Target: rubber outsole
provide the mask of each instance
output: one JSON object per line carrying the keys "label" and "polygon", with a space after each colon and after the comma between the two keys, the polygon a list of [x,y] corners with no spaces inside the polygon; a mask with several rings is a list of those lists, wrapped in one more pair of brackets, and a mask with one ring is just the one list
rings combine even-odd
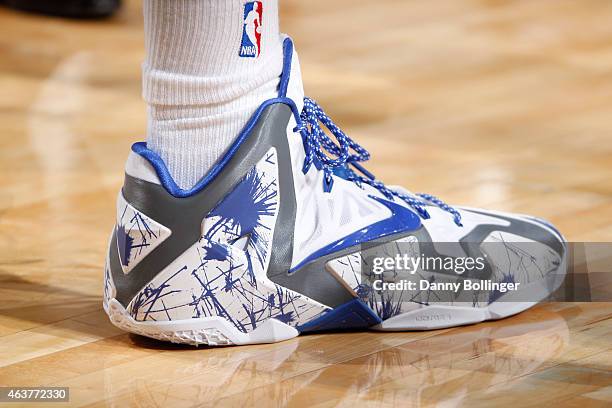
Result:
{"label": "rubber outsole", "polygon": [[[381,331],[406,331],[413,330],[418,331],[440,329],[472,324],[486,321],[503,319],[527,310],[546,298],[560,286],[564,279],[564,275],[555,273],[548,278],[525,285],[520,292],[510,292],[502,296],[496,301],[486,307],[478,308],[465,306],[427,305],[415,305],[414,309],[388,319],[370,329]],[[524,301],[524,299],[533,299],[533,301]]]}
{"label": "rubber outsole", "polygon": [[239,332],[228,320],[221,317],[210,317],[172,321],[135,321],[121,304],[115,299],[111,299],[104,307],[112,323],[119,328],[126,331],[160,340],[183,344],[219,346],[270,343],[286,340],[297,336],[299,332],[294,328],[274,318],[270,318],[250,333]]}

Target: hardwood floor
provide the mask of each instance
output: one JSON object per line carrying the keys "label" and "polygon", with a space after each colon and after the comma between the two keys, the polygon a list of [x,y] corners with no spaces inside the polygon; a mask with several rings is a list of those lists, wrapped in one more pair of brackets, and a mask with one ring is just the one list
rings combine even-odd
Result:
{"label": "hardwood floor", "polygon": [[[0,125],[0,386],[70,386],[71,405],[112,406],[397,406],[524,406],[603,407],[612,405],[612,313],[610,303],[546,303],[507,320],[447,330],[401,333],[352,333],[302,336],[279,344],[225,348],[180,347],[122,333],[108,322],[100,304],[105,246],[115,217],[115,196],[122,182],[124,161],[131,143],[144,139],[145,109],[140,97],[140,64],[144,56],[140,1],[129,1],[118,16],[104,22],[52,19],[0,9]],[[307,94],[316,98],[336,122],[373,152],[370,168],[389,184],[404,184],[414,191],[427,191],[453,203],[534,214],[552,220],[570,241],[612,241],[612,2],[602,0],[554,1],[443,0],[434,2],[404,1],[290,1],[282,1],[281,25],[297,42]]]}

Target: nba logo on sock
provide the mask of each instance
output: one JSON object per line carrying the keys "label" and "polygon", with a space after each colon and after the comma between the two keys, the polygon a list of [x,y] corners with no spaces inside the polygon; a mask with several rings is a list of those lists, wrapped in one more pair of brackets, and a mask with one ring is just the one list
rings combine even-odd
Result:
{"label": "nba logo on sock", "polygon": [[261,1],[254,1],[245,3],[243,19],[243,30],[240,50],[239,55],[241,57],[255,58],[259,56],[261,48],[262,16],[263,6]]}

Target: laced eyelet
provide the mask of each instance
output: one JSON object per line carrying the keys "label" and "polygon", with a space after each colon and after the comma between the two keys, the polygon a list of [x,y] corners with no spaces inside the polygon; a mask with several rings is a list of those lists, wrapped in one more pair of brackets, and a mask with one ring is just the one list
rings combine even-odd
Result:
{"label": "laced eyelet", "polygon": [[[302,133],[306,155],[302,170],[305,175],[315,160],[317,169],[324,171],[323,190],[330,193],[334,184],[333,169],[344,167],[345,178],[363,188],[364,183],[369,185],[381,192],[387,199],[393,200],[397,197],[414,209],[424,219],[429,219],[431,214],[423,207],[431,204],[436,206],[452,215],[456,225],[461,227],[461,214],[455,209],[433,195],[427,194],[419,194],[415,197],[390,189],[377,179],[358,162],[366,162],[370,156],[368,151],[350,138],[337,126],[314,100],[305,96],[303,109],[300,115],[299,122],[293,131]],[[335,141],[322,129],[319,123],[323,124],[329,131],[335,139]],[[349,167],[352,166],[361,172],[364,176],[358,174]]]}

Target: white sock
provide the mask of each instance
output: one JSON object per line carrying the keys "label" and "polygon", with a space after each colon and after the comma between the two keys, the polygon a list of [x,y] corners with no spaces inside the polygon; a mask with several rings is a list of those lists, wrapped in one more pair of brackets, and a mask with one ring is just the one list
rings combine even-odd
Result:
{"label": "white sock", "polygon": [[[248,2],[237,0],[144,0],[146,58],[143,67],[143,95],[148,107],[147,146],[161,156],[177,184],[184,189],[190,188],[200,180],[223,154],[237,136],[252,114],[263,101],[276,96],[282,65],[282,39],[279,32],[277,0]],[[245,23],[245,7],[253,7],[254,2],[261,11],[261,34],[259,55],[251,57],[256,48],[241,48],[243,32],[247,30]]]}

